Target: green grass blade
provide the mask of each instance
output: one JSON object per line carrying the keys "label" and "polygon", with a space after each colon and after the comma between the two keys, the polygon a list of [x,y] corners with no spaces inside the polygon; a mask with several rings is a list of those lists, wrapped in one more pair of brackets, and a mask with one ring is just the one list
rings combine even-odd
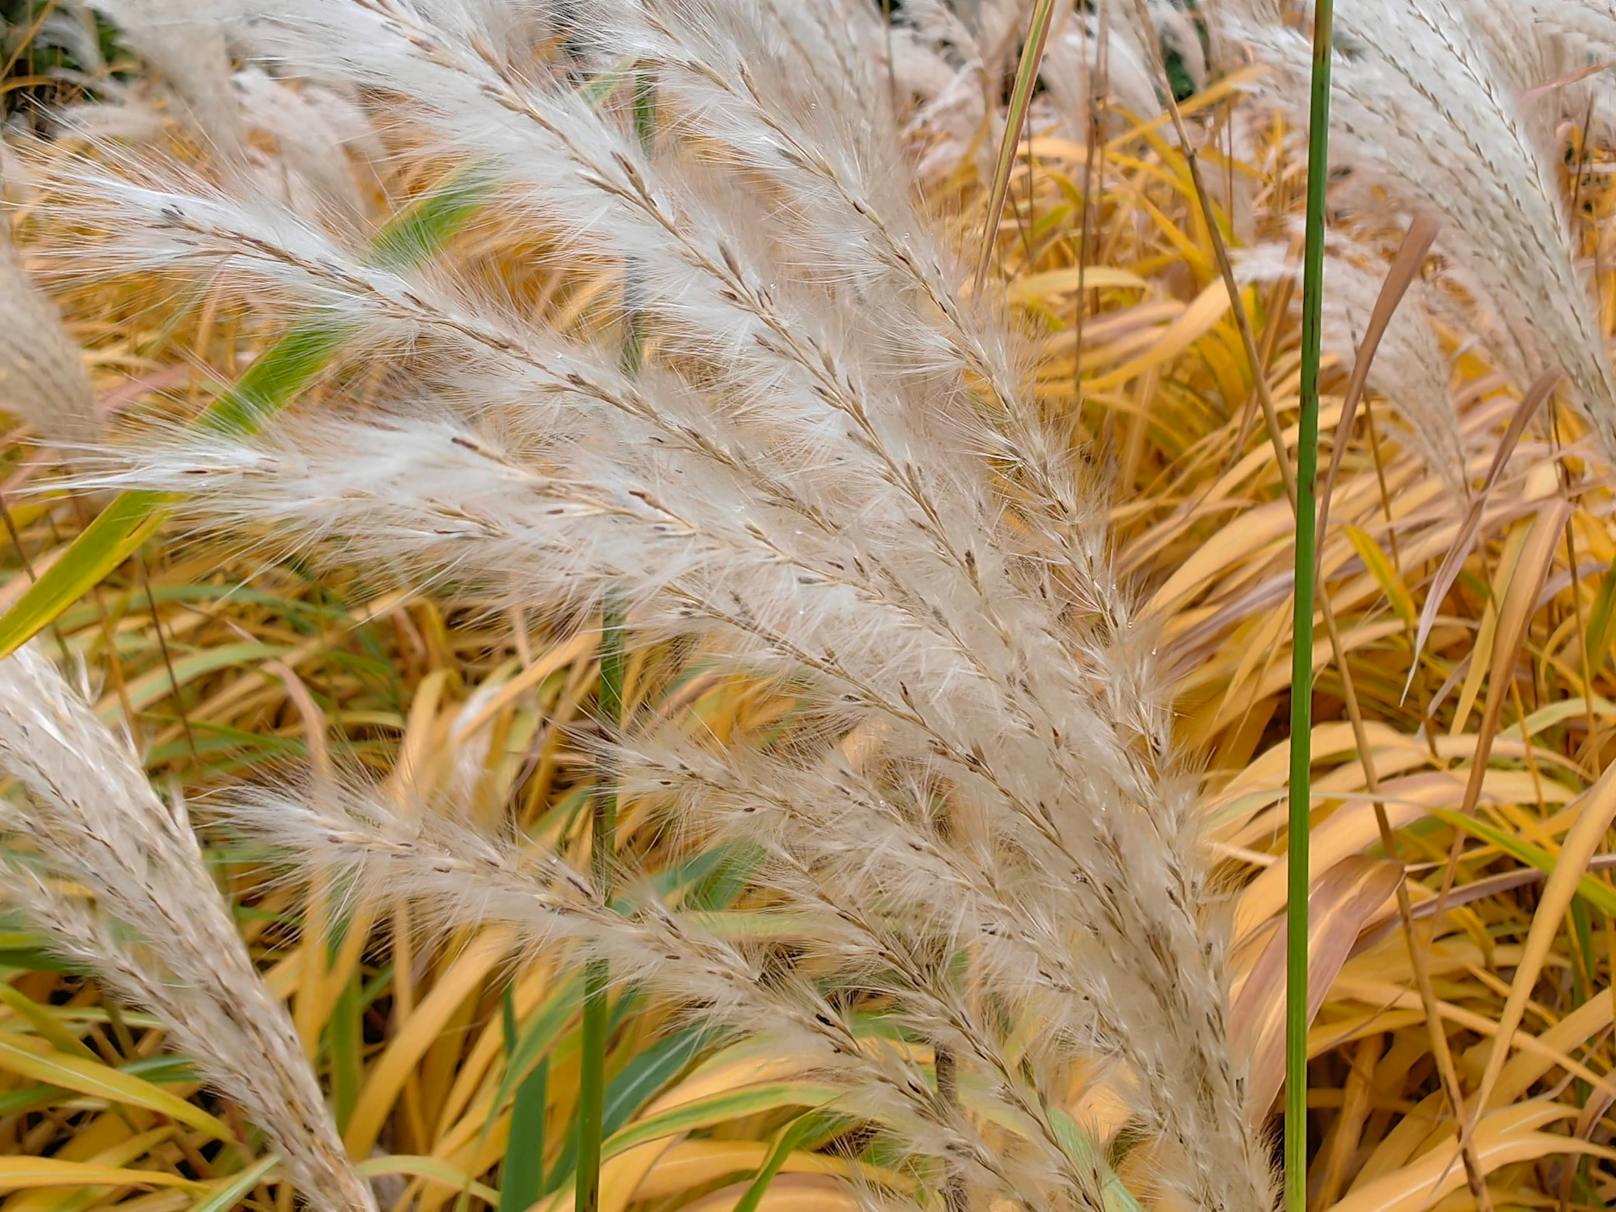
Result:
{"label": "green grass blade", "polygon": [[1616,560],[1613,560],[1602,577],[1584,635],[1584,646],[1590,677],[1601,670],[1610,650],[1616,614]]}
{"label": "green grass blade", "polygon": [[1143,1212],[1143,1209],[1114,1170],[1111,1163],[1090,1135],[1066,1112],[1056,1108],[1051,1118],[1068,1156],[1079,1166],[1101,1177],[1104,1212]]}
{"label": "green grass blade", "polygon": [[[1480,818],[1445,809],[1434,809],[1432,815],[1454,828],[1471,834],[1495,846],[1519,861],[1548,875],[1552,874],[1558,859],[1557,854]],[[1590,875],[1584,874],[1578,881],[1577,896],[1607,916],[1616,919],[1616,889]]]}
{"label": "green grass blade", "polygon": [[[604,1130],[605,1073],[604,1064],[609,1024],[609,968],[604,960],[592,959],[586,964],[580,1064],[575,1189],[575,1212],[597,1212],[601,1153]],[[604,609],[599,694],[601,715],[613,731],[621,721],[624,670],[623,621],[620,604],[609,601]],[[591,868],[596,885],[603,897],[609,896],[612,858],[615,850],[617,797],[612,773],[605,769],[595,795],[592,817]]]}
{"label": "green grass blade", "polygon": [[605,1157],[613,1157],[646,1142],[787,1108],[826,1109],[843,1097],[845,1092],[833,1085],[803,1080],[792,1080],[743,1087],[687,1102],[630,1124],[612,1136],[603,1150]]}
{"label": "green grass blade", "polygon": [[[574,1212],[597,1212],[604,1123],[605,1078],[604,1063],[609,1027],[609,968],[604,960],[592,959],[586,964],[581,1036]],[[609,597],[604,606],[599,695],[601,716],[613,733],[621,723],[625,666],[622,604]],[[611,868],[615,850],[617,798],[612,771],[603,768],[600,783],[593,798],[591,861],[593,880],[603,899],[610,900]],[[631,258],[624,268],[625,325],[620,358],[625,370],[630,376],[638,372],[643,358],[643,325],[637,273]],[[654,136],[656,116],[654,85],[649,76],[636,74],[633,106],[635,131],[642,146],[648,149]]]}
{"label": "green grass blade", "polygon": [[231,389],[222,395],[198,420],[198,427],[204,431],[243,435],[253,433],[301,392],[329,365],[349,337],[348,328],[308,322],[296,325],[255,362]]}
{"label": "green grass blade", "polygon": [[[172,496],[134,489],[119,495],[75,540],[0,620],[0,658],[14,652],[104,579],[146,540],[165,516]],[[197,422],[199,429],[223,433],[250,433],[283,408],[326,368],[351,334],[345,326],[308,321],[294,327],[260,356],[231,389],[214,402]],[[368,259],[380,268],[403,270],[422,263],[468,220],[488,192],[488,182],[476,170],[466,170],[404,209],[385,226],[373,242]]]}
{"label": "green grass blade", "polygon": [[[501,1177],[499,1212],[522,1212],[537,1202],[543,1190],[546,1118],[548,1099],[549,1064],[547,1056],[541,1058],[534,1070],[517,1086]],[[519,1035],[515,1012],[513,990],[507,985],[502,1000],[503,1038],[508,1069],[519,1048]]]}
{"label": "green grass blade", "polygon": [[30,587],[0,621],[0,657],[7,656],[46,627],[64,611],[119,566],[154,531],[165,510],[168,495],[137,490],[121,494],[79,534],[65,552]]}
{"label": "green grass blade", "polygon": [[503,1165],[499,1212],[523,1212],[538,1201],[544,1186],[545,1125],[548,1107],[549,1067],[548,1058],[543,1058],[530,1076],[518,1087],[512,1111],[510,1131]]}
{"label": "green grass blade", "polygon": [[349,974],[336,1001],[327,1030],[331,1069],[331,1102],[333,1115],[340,1131],[346,1129],[355,1109],[363,1080],[363,1037],[361,1005],[360,973],[357,969]]}
{"label": "green grass blade", "polygon": [[1308,924],[1313,627],[1315,607],[1316,504],[1326,189],[1328,182],[1328,141],[1333,0],[1316,0],[1310,108],[1302,322],[1300,409],[1296,486],[1296,526],[1289,770],[1286,989],[1285,1201],[1288,1212],[1307,1212],[1307,1134]]}
{"label": "green grass blade", "polygon": [[529,1025],[519,1038],[507,1062],[504,1076],[496,1094],[494,1105],[496,1109],[504,1105],[559,1043],[577,1011],[583,982],[574,971],[561,979],[532,1018]]}
{"label": "green grass blade", "polygon": [[207,1195],[191,1206],[190,1212],[227,1212],[242,1205],[248,1195],[271,1174],[281,1160],[277,1155],[268,1155],[237,1175],[231,1175]]}
{"label": "green grass blade", "polygon": [[[720,1033],[708,1024],[696,1023],[660,1040],[623,1065],[605,1088],[601,1118],[601,1137],[608,1140],[625,1126],[632,1116],[684,1071],[698,1054],[720,1037]],[[567,1175],[574,1173],[577,1140],[569,1140],[557,1160],[555,1171],[543,1193],[563,1187]]]}
{"label": "green grass blade", "polygon": [[810,1112],[793,1121],[781,1132],[766,1159],[748,1187],[734,1207],[733,1212],[755,1212],[767,1190],[785,1162],[793,1152],[807,1147],[837,1130],[846,1130],[858,1122],[842,1115]]}

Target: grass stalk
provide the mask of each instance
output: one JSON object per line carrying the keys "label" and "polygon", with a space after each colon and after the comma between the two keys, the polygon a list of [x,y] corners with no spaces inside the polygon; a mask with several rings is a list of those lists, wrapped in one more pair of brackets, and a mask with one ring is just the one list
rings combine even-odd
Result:
{"label": "grass stalk", "polygon": [[[582,1017],[577,1162],[574,1205],[576,1212],[598,1212],[605,1087],[604,1063],[609,1031],[609,966],[605,960],[593,959],[586,964]],[[609,739],[613,739],[622,719],[625,660],[623,602],[610,596],[603,607],[598,703]],[[605,764],[592,803],[591,874],[602,899],[610,899],[618,799],[613,771]],[[624,330],[621,361],[626,372],[637,372],[643,359],[643,328],[635,266],[630,260],[624,272]],[[655,97],[651,81],[643,73],[635,78],[633,111],[635,131],[643,146],[649,147],[655,128]]]}
{"label": "grass stalk", "polygon": [[1316,508],[1326,189],[1328,181],[1328,142],[1333,0],[1317,0],[1315,12],[1310,105],[1302,315],[1300,409],[1296,483],[1297,492],[1289,770],[1286,992],[1285,1199],[1288,1212],[1305,1212],[1307,1196],[1307,1124],[1308,922],[1313,626],[1315,608]]}
{"label": "grass stalk", "polygon": [[[1259,351],[1214,207],[1201,176],[1196,150],[1169,84],[1166,68],[1159,52],[1159,34],[1143,0],[1136,0],[1136,11],[1147,34],[1155,69],[1165,88],[1163,98],[1176,132],[1199,207],[1207,228],[1219,270],[1231,298],[1233,314],[1248,363],[1253,369],[1253,382],[1283,487],[1294,518],[1299,509],[1296,476],[1290,463],[1277,410],[1266,381],[1264,368],[1270,364],[1275,327],[1269,330],[1268,349]],[[1415,978],[1430,1033],[1437,1069],[1460,1127],[1460,1149],[1468,1183],[1481,1208],[1489,1207],[1468,1125],[1462,1088],[1447,1043],[1424,950],[1416,940],[1412,904],[1405,881],[1397,886],[1397,904]],[[1358,753],[1362,758],[1368,792],[1377,797],[1380,790],[1372,746],[1357,699],[1351,669],[1329,594],[1314,594],[1343,684],[1344,700]],[[1370,401],[1364,399],[1364,409],[1395,564],[1401,574],[1395,534]],[[1381,844],[1390,860],[1401,862],[1383,800],[1372,801]],[[1322,509],[1309,517],[1328,518],[1328,482]],[[1234,449],[1243,451],[1246,426],[1244,420]],[[1346,426],[1337,441],[1346,440]]]}
{"label": "grass stalk", "polygon": [[980,294],[997,244],[999,224],[1006,204],[1016,154],[1031,106],[1039,69],[1055,13],[1055,0],[1037,0],[1032,12],[1006,115],[1006,123],[995,167],[985,221],[982,244],[974,281],[974,290]]}
{"label": "grass stalk", "polygon": [[[605,960],[591,959],[586,966],[582,1021],[575,1205],[577,1212],[595,1212],[598,1207],[605,1082],[604,1064],[609,1026],[609,966]],[[621,602],[609,600],[603,613],[599,685],[600,712],[609,730],[614,733],[621,719],[625,660]],[[610,894],[618,799],[612,770],[604,768],[592,802],[591,875],[603,898]]]}

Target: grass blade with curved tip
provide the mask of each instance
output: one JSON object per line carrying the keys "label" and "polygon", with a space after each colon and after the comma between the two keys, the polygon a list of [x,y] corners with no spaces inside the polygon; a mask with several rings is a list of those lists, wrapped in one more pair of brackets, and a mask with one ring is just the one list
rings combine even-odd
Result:
{"label": "grass blade with curved tip", "polygon": [[1308,925],[1312,674],[1320,365],[1322,354],[1322,312],[1333,13],[1333,0],[1316,0],[1310,107],[1302,322],[1302,348],[1296,488],[1297,493],[1289,770],[1286,995],[1285,1199],[1288,1212],[1306,1212],[1307,1133]]}
{"label": "grass blade with curved tip", "polygon": [[42,1188],[66,1188],[80,1191],[93,1186],[194,1188],[198,1183],[182,1175],[147,1169],[131,1169],[58,1158],[0,1157],[0,1192],[12,1192]]}
{"label": "grass blade with curved tip", "polygon": [[1397,253],[1393,259],[1371,312],[1366,330],[1360,342],[1346,390],[1321,497],[1318,526],[1319,534],[1327,538],[1332,491],[1348,444],[1346,438],[1350,433],[1375,355],[1398,306],[1419,273],[1439,230],[1438,222],[1428,214],[1416,213]]}
{"label": "grass blade with curved tip", "polygon": [[1551,370],[1540,376],[1523,395],[1494,451],[1494,457],[1484,481],[1472,500],[1465,518],[1429,586],[1416,633],[1408,674],[1402,693],[1406,697],[1419,666],[1418,662],[1446,595],[1461,571],[1465,560],[1478,536],[1490,496],[1502,472],[1531,419],[1552,394],[1560,379],[1560,372]]}
{"label": "grass blade with curved tip", "polygon": [[792,1152],[821,1143],[837,1132],[856,1125],[856,1121],[828,1112],[810,1112],[794,1120],[782,1131],[749,1185],[731,1212],[756,1212],[770,1185]]}
{"label": "grass blade with curved tip", "polygon": [[[107,577],[154,532],[174,498],[169,494],[132,489],[121,494],[78,535],[63,553],[0,620],[0,658],[10,654],[46,627],[77,600]],[[253,432],[303,390],[328,366],[350,336],[347,327],[311,321],[295,326],[254,362],[247,372],[196,421],[204,431],[241,434]],[[480,205],[489,184],[475,169],[460,172],[400,212],[382,229],[371,247],[370,261],[383,268],[404,269],[420,264],[445,243]]]}
{"label": "grass blade with curved tip", "polygon": [[206,1111],[142,1078],[100,1063],[46,1049],[34,1049],[27,1038],[8,1034],[0,1037],[0,1071],[114,1103],[151,1110],[196,1129],[221,1142],[232,1143],[236,1138],[228,1125]]}

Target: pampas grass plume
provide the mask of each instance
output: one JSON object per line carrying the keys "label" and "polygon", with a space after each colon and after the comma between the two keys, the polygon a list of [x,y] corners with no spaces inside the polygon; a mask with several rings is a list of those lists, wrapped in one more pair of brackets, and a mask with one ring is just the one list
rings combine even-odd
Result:
{"label": "pampas grass plume", "polygon": [[[287,1173],[312,1208],[334,1212],[375,1208],[369,1188],[348,1160],[285,1008],[269,994],[249,957],[183,813],[161,804],[130,752],[99,720],[48,659],[29,647],[0,663],[0,766],[23,790],[0,811],[0,823],[15,835],[4,859],[9,895],[64,956],[92,972],[112,993],[160,1018],[169,1036],[215,1088],[236,1101],[281,1155]],[[64,894],[60,880],[82,886],[90,900]]]}

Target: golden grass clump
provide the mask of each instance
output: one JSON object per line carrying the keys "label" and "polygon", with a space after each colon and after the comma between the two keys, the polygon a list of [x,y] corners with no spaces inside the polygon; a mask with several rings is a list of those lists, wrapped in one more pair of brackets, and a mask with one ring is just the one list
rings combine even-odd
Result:
{"label": "golden grass clump", "polygon": [[[6,609],[61,565],[114,492],[156,494],[165,518],[0,669],[8,888],[0,905],[0,1209],[360,1207],[569,1207],[586,1115],[585,961],[609,965],[598,1203],[612,1212],[866,1206],[1266,1209],[1283,1063],[1291,514],[1276,451],[1296,455],[1303,39],[1282,3],[1059,5],[982,292],[971,284],[1029,4],[907,5],[889,34],[878,5],[669,0],[540,6],[384,0],[213,3],[29,6],[14,63],[105,33],[6,151],[15,270],[0,386],[27,385],[5,451]],[[1615,555],[1609,519],[1612,152],[1596,55],[1613,32],[1594,3],[1515,17],[1459,0],[1383,0],[1343,15],[1323,387],[1329,521],[1320,538],[1312,787],[1308,1206],[1327,1210],[1603,1206],[1616,1196],[1610,854]],[[1386,323],[1359,407],[1341,420],[1364,334]],[[602,652],[603,609],[624,611],[625,658]],[[613,853],[594,855],[590,815],[616,806]],[[99,689],[81,704],[52,663],[87,667]]]}

